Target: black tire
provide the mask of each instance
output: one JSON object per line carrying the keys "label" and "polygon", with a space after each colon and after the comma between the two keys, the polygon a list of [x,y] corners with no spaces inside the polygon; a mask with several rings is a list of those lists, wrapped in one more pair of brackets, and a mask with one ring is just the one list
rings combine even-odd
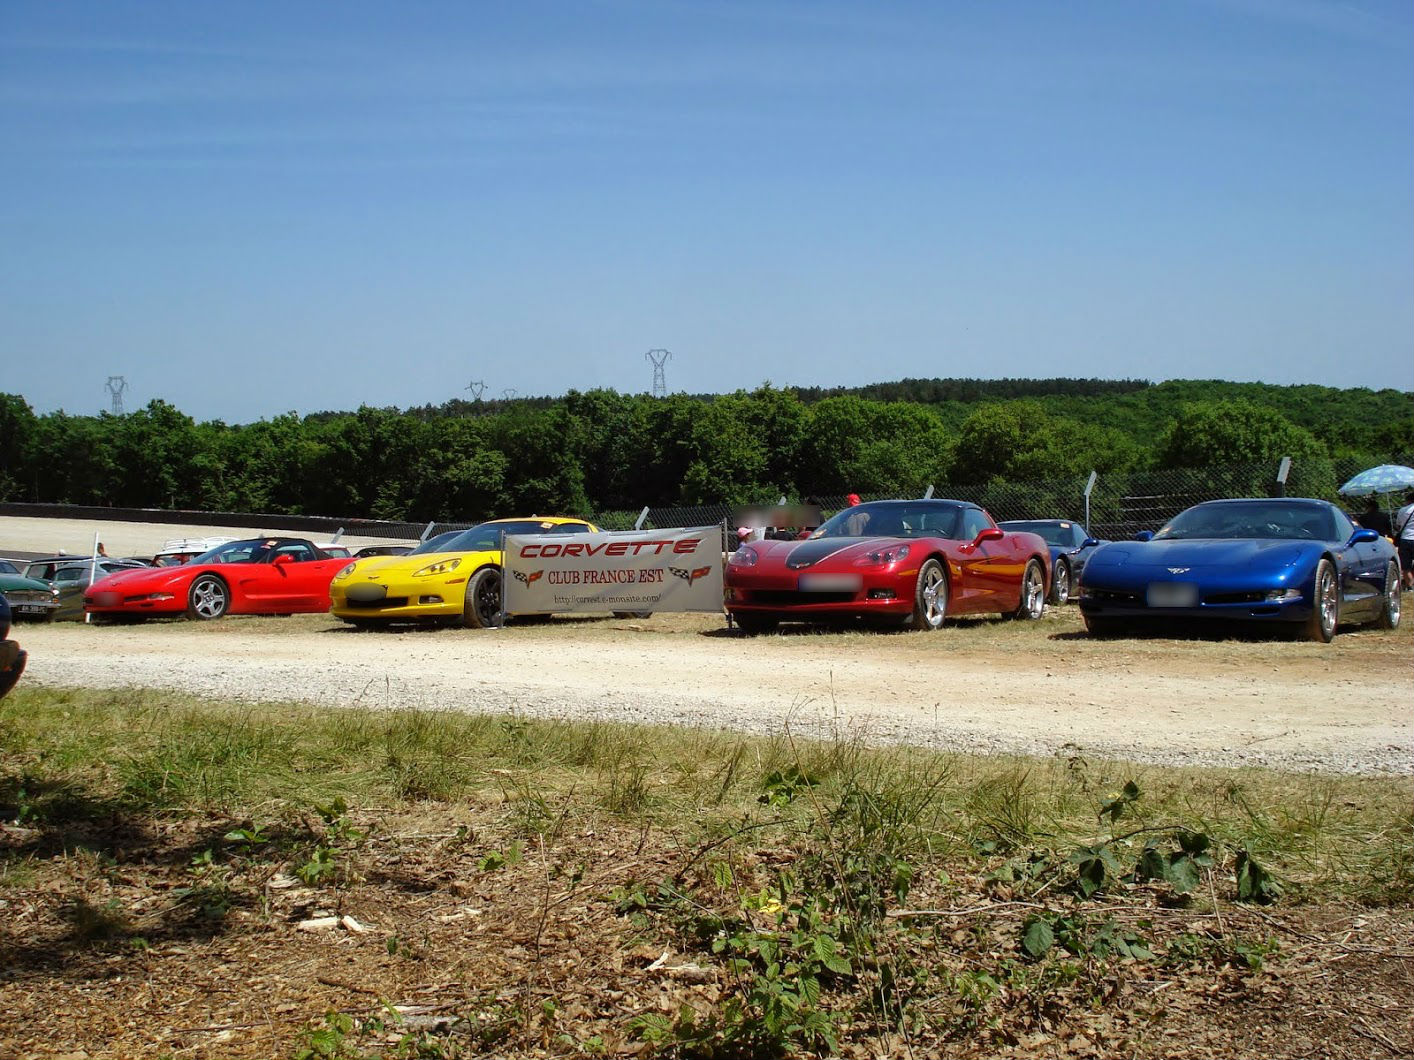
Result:
{"label": "black tire", "polygon": [[213,574],[202,574],[195,579],[190,586],[188,596],[187,617],[193,620],[206,621],[219,619],[228,613],[230,605],[230,589],[222,579]]}
{"label": "black tire", "polygon": [[466,628],[492,628],[501,625],[502,571],[496,567],[483,567],[472,575],[467,583],[464,600],[463,623]]}
{"label": "black tire", "polygon": [[1069,602],[1073,584],[1071,567],[1067,560],[1061,559],[1055,564],[1051,588],[1047,601],[1057,606],[1062,606]]}
{"label": "black tire", "polygon": [[1313,603],[1312,613],[1303,626],[1304,639],[1328,644],[1333,638],[1339,621],[1339,587],[1334,566],[1328,559],[1322,558],[1317,565],[1314,582]]}
{"label": "black tire", "polygon": [[938,560],[930,558],[921,565],[915,586],[913,610],[907,622],[908,627],[915,630],[935,630],[940,628],[944,622],[949,596],[949,589],[946,574]]}
{"label": "black tire", "polygon": [[779,620],[773,617],[747,613],[738,613],[733,616],[736,625],[744,633],[750,635],[768,634],[775,632],[779,625]]}
{"label": "black tire", "polygon": [[1399,626],[1402,611],[1401,598],[1402,587],[1398,565],[1391,560],[1387,570],[1385,591],[1375,623],[1378,629],[1393,630]]}
{"label": "black tire", "polygon": [[1022,577],[1020,600],[1017,608],[1010,616],[1019,620],[1037,620],[1043,615],[1046,602],[1046,593],[1042,568],[1038,560],[1032,559],[1027,564]]}
{"label": "black tire", "polygon": [[1109,637],[1118,635],[1123,632],[1124,626],[1122,621],[1113,617],[1091,616],[1086,615],[1084,621],[1088,635],[1096,637]]}

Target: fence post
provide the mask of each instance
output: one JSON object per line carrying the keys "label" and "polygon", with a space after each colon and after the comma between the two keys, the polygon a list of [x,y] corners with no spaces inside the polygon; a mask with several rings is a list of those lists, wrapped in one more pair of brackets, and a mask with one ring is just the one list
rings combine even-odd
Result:
{"label": "fence post", "polygon": [[1286,485],[1292,461],[1290,456],[1284,456],[1280,462],[1276,477],[1276,496],[1283,497],[1286,495]]}
{"label": "fence post", "polygon": [[1098,478],[1097,471],[1092,469],[1084,490],[1085,514],[1085,525],[1086,535],[1090,534],[1091,495]]}
{"label": "fence post", "polygon": [[637,519],[634,525],[634,530],[638,530],[642,529],[643,525],[647,518],[650,510],[649,506],[644,506]]}

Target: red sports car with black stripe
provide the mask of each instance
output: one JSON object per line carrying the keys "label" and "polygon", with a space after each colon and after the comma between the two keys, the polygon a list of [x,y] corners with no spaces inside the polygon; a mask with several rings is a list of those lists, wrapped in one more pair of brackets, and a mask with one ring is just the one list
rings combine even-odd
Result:
{"label": "red sports car with black stripe", "polygon": [[770,539],[743,544],[731,555],[725,576],[726,607],[736,624],[747,633],[769,633],[783,621],[872,620],[922,630],[939,629],[945,618],[968,614],[997,613],[1032,620],[1043,614],[1051,569],[1047,543],[1035,533],[1003,531],[980,506],[963,501],[922,499],[869,502],[841,510],[803,541]]}
{"label": "red sports car with black stripe", "polygon": [[324,612],[330,608],[329,584],[335,574],[350,563],[348,556],[330,556],[306,539],[286,537],[265,537],[224,543],[181,566],[141,568],[113,573],[95,582],[84,594],[84,611],[97,617],[136,618],[185,615],[194,620],[213,620],[229,614],[283,614]]}

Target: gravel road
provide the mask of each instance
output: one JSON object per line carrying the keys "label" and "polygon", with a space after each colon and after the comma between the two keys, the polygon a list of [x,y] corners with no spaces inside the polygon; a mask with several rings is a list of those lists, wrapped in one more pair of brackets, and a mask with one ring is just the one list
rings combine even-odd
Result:
{"label": "gravel road", "polygon": [[1414,720],[1411,716],[1411,630],[1343,632],[1330,646],[1279,640],[1147,639],[1096,641],[1086,638],[1074,607],[1052,610],[1037,624],[977,620],[951,623],[939,633],[795,633],[751,639],[728,631],[720,616],[665,615],[639,621],[565,618],[502,630],[410,629],[399,632],[356,632],[323,615],[286,618],[231,618],[208,624],[171,621],[132,626],[28,625],[15,632],[32,656],[25,680],[39,686],[146,687],[249,700],[518,713],[523,716],[682,724],[757,733],[844,734],[877,743],[897,742],[982,753],[1081,754],[1163,764],[1268,766],[1287,770],[1361,774],[1414,774]]}

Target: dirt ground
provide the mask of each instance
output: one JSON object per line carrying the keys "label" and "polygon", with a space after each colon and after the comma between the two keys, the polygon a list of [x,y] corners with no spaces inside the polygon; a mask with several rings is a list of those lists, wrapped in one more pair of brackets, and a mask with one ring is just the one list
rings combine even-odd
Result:
{"label": "dirt ground", "polygon": [[1244,765],[1352,773],[1414,773],[1414,719],[1408,707],[1414,622],[1394,632],[1344,631],[1329,645],[1267,639],[1168,638],[1090,639],[1073,606],[1050,610],[1038,624],[966,619],[935,633],[820,632],[799,628],[778,636],[742,637],[716,615],[661,615],[642,620],[556,618],[548,623],[489,631],[408,628],[393,632],[356,632],[327,616],[229,618],[210,625],[168,620],[130,626],[25,625],[16,632],[31,655],[27,682],[98,687],[140,685],[243,698],[490,711],[694,725],[775,733],[788,723],[802,736],[845,731],[869,739],[984,752],[1051,754],[1072,750],[1168,764]]}
{"label": "dirt ground", "polygon": [[[136,820],[93,807],[59,827],[0,822],[0,846],[10,867],[0,885],[0,1056],[634,1056],[649,1049],[630,1029],[636,1017],[719,1011],[733,984],[713,957],[658,919],[626,918],[612,896],[630,880],[651,884],[685,872],[701,855],[688,838],[580,821],[500,865],[516,834],[503,807],[429,808],[358,814],[359,842],[344,853],[342,885],[305,886],[292,875],[324,828],[317,819],[272,821],[267,845],[253,850],[225,837],[258,823],[188,815]],[[565,619],[498,630],[353,631],[324,615],[114,626],[19,624],[14,634],[32,656],[25,682],[49,686],[174,688],[202,695],[347,706],[418,707],[679,724],[809,736],[841,733],[974,752],[1101,755],[1152,763],[1268,766],[1301,772],[1414,775],[1414,719],[1409,708],[1414,622],[1395,632],[1343,631],[1332,644],[1210,637],[1090,640],[1072,606],[1032,623],[961,620],[932,635],[790,630],[780,636],[742,637],[714,615]],[[1414,990],[1414,916],[1408,908],[1243,907],[1218,894],[1211,909],[1129,894],[1084,910],[1145,933],[1157,957],[1113,963],[1082,961],[1075,981],[1038,982],[1016,952],[1027,908],[981,879],[917,884],[910,904],[942,911],[937,932],[912,936],[936,974],[932,1014],[951,1037],[855,1036],[842,1056],[1412,1056]],[[1015,977],[986,987],[1006,967]]]}

